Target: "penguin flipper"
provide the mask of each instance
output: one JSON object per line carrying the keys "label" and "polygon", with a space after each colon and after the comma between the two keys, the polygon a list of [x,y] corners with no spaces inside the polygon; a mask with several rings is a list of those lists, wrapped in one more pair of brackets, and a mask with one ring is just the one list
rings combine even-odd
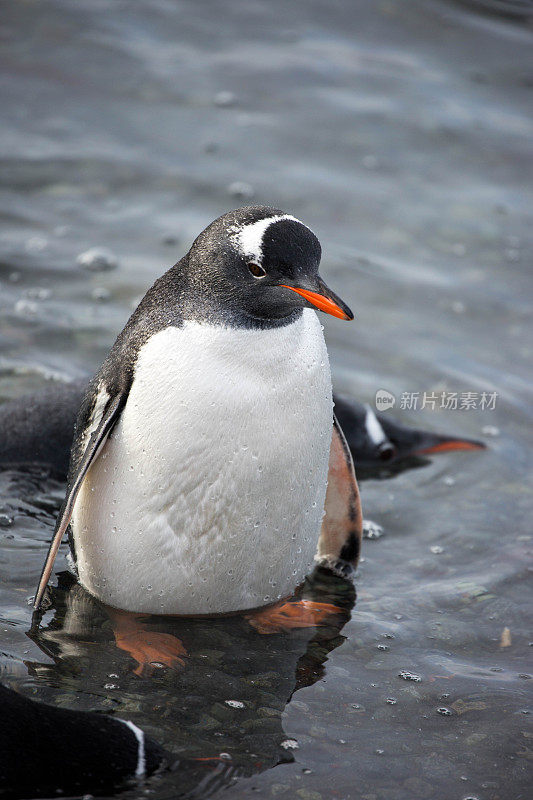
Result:
{"label": "penguin flipper", "polygon": [[109,435],[119,418],[127,398],[127,394],[119,393],[109,400],[104,410],[96,429],[92,432],[87,445],[71,478],[66,497],[57,520],[54,533],[42,571],[34,601],[34,611],[39,609],[53,566],[62,538],[67,529],[71,519],[76,499],[81,488],[84,479],[91,466],[98,456]]}
{"label": "penguin flipper", "polygon": [[362,536],[362,515],[360,497],[351,454],[345,438],[335,414],[329,460],[328,483],[325,504],[325,511],[315,559],[319,564],[343,575],[349,575],[358,563]]}

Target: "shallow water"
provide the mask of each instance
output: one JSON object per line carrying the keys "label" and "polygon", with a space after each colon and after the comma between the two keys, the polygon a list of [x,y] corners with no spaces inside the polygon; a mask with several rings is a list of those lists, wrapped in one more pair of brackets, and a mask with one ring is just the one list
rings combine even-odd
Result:
{"label": "shallow water", "polygon": [[[467,798],[505,800],[526,797],[531,753],[531,654],[527,631],[528,558],[531,551],[531,193],[526,166],[531,162],[532,30],[526,2],[235,2],[219,3],[78,1],[10,4],[3,9],[1,216],[0,312],[1,316],[0,399],[18,396],[51,380],[69,380],[94,370],[149,283],[183,254],[196,234],[216,215],[250,200],[274,204],[300,217],[316,231],[324,247],[322,274],[357,314],[351,326],[324,318],[336,389],[371,402],[379,388],[396,394],[395,415],[421,426],[486,439],[488,451],[442,455],[423,468],[362,483],[365,514],[385,526],[385,536],[364,543],[355,608],[317,628],[263,635],[242,619],[152,623],[152,629],[179,637],[187,653],[175,669],[159,668],[141,678],[127,653],[117,648],[106,614],[77,588],[58,590],[40,633],[28,637],[31,615],[25,599],[33,593],[63,487],[40,473],[0,472],[0,529],[2,680],[27,694],[66,706],[115,712],[145,727],[181,761],[172,773],[149,781],[144,791],[157,800],[189,792],[198,797],[214,796],[226,785],[228,798]],[[421,410],[423,392],[496,394],[495,409]],[[77,256],[92,247],[107,247],[119,261],[115,270],[92,273],[76,263]],[[347,584],[322,577],[308,597],[351,605]],[[401,394],[420,392],[419,409],[399,409]],[[193,761],[225,752],[232,760]]]}

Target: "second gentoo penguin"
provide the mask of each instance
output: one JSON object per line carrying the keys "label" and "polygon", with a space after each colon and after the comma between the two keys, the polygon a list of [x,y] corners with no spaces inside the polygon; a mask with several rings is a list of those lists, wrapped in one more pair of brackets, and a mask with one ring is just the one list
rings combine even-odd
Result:
{"label": "second gentoo penguin", "polygon": [[80,583],[105,604],[130,611],[163,614],[204,614],[233,612],[265,605],[291,594],[316,561],[334,568],[357,564],[362,524],[359,495],[349,449],[334,417],[328,356],[316,308],[346,321],[354,318],[349,308],[329,289],[317,273],[322,250],[314,233],[299,220],[277,209],[259,206],[239,209],[219,217],[198,236],[187,255],[153,285],[134,312],[86,392],[76,423],[66,495],[34,602],[39,607],[62,536],[70,524],[71,549]]}
{"label": "second gentoo penguin", "polygon": [[57,708],[28,698],[0,684],[0,798],[48,798],[60,795],[110,795],[131,785],[131,779],[141,779],[151,774],[163,764],[165,755],[163,749],[132,722],[96,713]]}
{"label": "second gentoo penguin", "polygon": [[[74,425],[80,405],[87,389],[87,380],[80,379],[70,383],[54,383],[30,395],[25,395],[0,404],[0,469],[36,467],[43,467],[59,480],[66,480],[68,470]],[[478,440],[416,428],[390,417],[389,413],[374,412],[370,405],[333,392],[335,415],[343,431],[357,471],[358,480],[372,476],[388,477],[393,473],[428,464],[428,456],[447,452],[485,449],[485,444]]]}
{"label": "second gentoo penguin", "polygon": [[413,467],[427,463],[426,457],[443,452],[485,449],[484,443],[477,440],[437,433],[400,424],[385,413],[375,413],[368,404],[359,403],[343,396],[335,395],[335,415],[342,429],[353,457],[359,478],[364,477],[384,475],[400,471],[408,466]]}

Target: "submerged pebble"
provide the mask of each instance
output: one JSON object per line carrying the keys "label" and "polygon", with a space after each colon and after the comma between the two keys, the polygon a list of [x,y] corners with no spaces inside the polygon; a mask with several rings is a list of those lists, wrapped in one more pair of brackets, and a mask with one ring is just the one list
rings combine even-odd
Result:
{"label": "submerged pebble", "polygon": [[380,525],[370,520],[363,520],[363,538],[371,540],[381,538],[384,534],[384,528]]}
{"label": "submerged pebble", "polygon": [[300,748],[298,742],[294,739],[287,739],[283,741],[282,741],[280,745],[283,748],[287,750],[292,749],[296,749]]}

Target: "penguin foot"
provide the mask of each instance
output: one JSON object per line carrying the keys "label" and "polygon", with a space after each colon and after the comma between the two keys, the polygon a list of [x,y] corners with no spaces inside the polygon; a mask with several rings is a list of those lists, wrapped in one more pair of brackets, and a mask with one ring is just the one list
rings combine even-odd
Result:
{"label": "penguin foot", "polygon": [[180,640],[172,634],[147,629],[142,622],[143,616],[137,615],[114,609],[107,609],[112,622],[116,646],[125,651],[137,662],[137,666],[132,672],[141,677],[148,677],[157,669],[167,667],[175,669],[185,665],[183,658],[188,656],[188,652]]}
{"label": "penguin foot", "polygon": [[290,601],[246,615],[247,620],[256,631],[262,634],[270,634],[288,631],[299,628],[318,627],[327,623],[331,617],[340,614],[345,614],[344,610],[332,604],[303,599],[295,601]]}
{"label": "penguin foot", "polygon": [[326,569],[338,577],[342,578],[349,581],[353,581],[355,574],[355,569],[353,564],[339,557],[326,555],[324,556],[315,556],[315,562],[317,566]]}
{"label": "penguin foot", "polygon": [[115,634],[116,645],[130,654],[137,663],[137,667],[132,671],[140,677],[147,677],[156,669],[164,667],[175,668],[179,665],[183,667],[185,663],[181,656],[188,656],[187,652],[180,640],[170,634],[145,630],[139,630],[133,633],[125,634]]}

